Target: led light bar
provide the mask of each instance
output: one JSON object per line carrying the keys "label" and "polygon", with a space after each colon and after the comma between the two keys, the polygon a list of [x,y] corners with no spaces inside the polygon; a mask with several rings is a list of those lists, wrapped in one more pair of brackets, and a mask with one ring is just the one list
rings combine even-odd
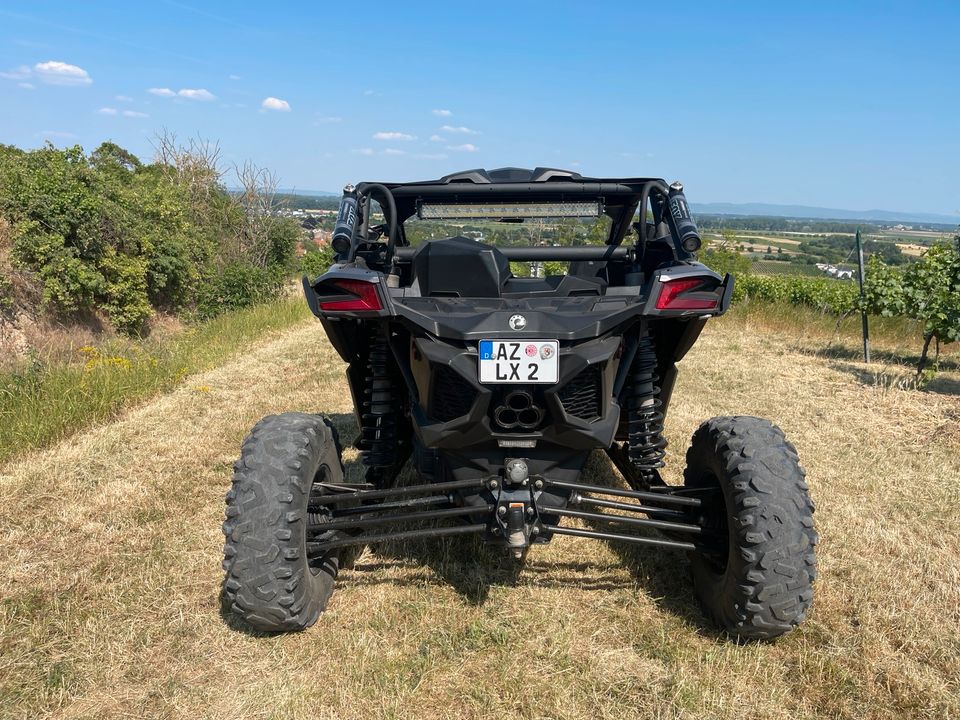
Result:
{"label": "led light bar", "polygon": [[498,446],[502,448],[535,448],[537,444],[537,440],[533,439],[498,439]]}
{"label": "led light bar", "polygon": [[418,218],[425,220],[435,219],[440,220],[496,219],[515,218],[523,219],[546,218],[577,218],[598,217],[602,212],[602,203],[598,201],[585,202],[543,203],[511,203],[493,204],[483,203],[467,204],[419,203]]}

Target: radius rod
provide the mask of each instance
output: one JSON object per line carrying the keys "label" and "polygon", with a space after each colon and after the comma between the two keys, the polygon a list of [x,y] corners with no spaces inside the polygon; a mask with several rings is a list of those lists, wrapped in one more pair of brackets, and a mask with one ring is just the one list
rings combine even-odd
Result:
{"label": "radius rod", "polygon": [[405,486],[380,490],[363,490],[335,495],[322,495],[318,497],[311,497],[309,502],[313,505],[329,505],[344,502],[350,502],[370,500],[440,492],[458,489],[485,487],[484,479],[468,479],[455,481]]}
{"label": "radius rod", "polygon": [[640,512],[659,519],[670,519],[681,521],[689,520],[689,515],[682,511],[666,509],[633,503],[627,503],[581,495],[575,492],[570,499],[570,505],[580,505],[588,507],[603,508],[633,512]]}
{"label": "radius rod", "polygon": [[440,527],[424,528],[391,533],[361,535],[324,542],[307,542],[306,547],[309,554],[322,553],[336,548],[397,540],[404,540],[422,537],[437,537],[466,534],[481,533],[487,529],[486,523],[467,525],[457,525],[446,527]]}
{"label": "radius rod", "polygon": [[[436,509],[417,512],[366,517],[337,519],[310,525],[310,532],[317,534],[337,529],[350,528],[361,528],[394,523],[427,520],[468,515],[474,515],[493,512],[494,506],[490,504]],[[367,508],[373,510],[378,508],[374,507]]]}
{"label": "radius rod", "polygon": [[698,507],[702,504],[699,498],[689,497],[664,493],[657,493],[606,487],[554,480],[547,480],[545,484],[549,486],[583,492],[629,498],[656,503],[678,505],[688,507]]}
{"label": "radius rod", "polygon": [[691,542],[676,541],[650,537],[625,535],[621,534],[552,525],[545,525],[544,530],[554,534],[606,540],[613,540],[645,545],[649,545],[691,551],[698,550],[697,545]]}
{"label": "radius rod", "polygon": [[557,515],[590,521],[597,521],[611,523],[621,523],[629,526],[650,528],[654,529],[681,533],[702,534],[703,530],[702,526],[686,523],[682,523],[609,514],[583,511],[566,508],[556,508],[546,509],[540,508],[541,512],[548,515]]}

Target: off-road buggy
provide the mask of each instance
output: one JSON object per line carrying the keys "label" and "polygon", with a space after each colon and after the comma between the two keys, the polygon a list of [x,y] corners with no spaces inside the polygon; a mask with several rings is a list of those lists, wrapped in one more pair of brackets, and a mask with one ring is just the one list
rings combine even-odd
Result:
{"label": "off-road buggy", "polygon": [[[303,280],[307,301],[345,364],[359,431],[355,444],[366,468],[364,482],[345,483],[340,440],[330,420],[318,415],[288,413],[264,418],[246,439],[226,501],[224,601],[233,612],[261,631],[300,630],[313,624],[331,597],[338,568],[351,562],[362,547],[390,540],[474,534],[506,549],[504,563],[524,557],[530,547],[566,534],[688,553],[695,593],[708,617],[739,639],[773,638],[801,623],[811,602],[815,572],[813,508],[796,451],[777,426],[756,417],[714,417],[694,432],[682,486],[665,484],[660,475],[665,456],[664,421],[680,362],[709,319],[728,310],[734,278],[721,277],[694,259],[701,241],[680,185],[648,178],[596,179],[557,169],[466,171],[436,181],[348,186],[344,191],[332,240],[337,262],[321,277]],[[584,484],[578,478],[590,452],[604,450],[626,482]],[[485,229],[537,222],[540,242],[495,246],[480,238]],[[608,228],[605,244],[588,244],[577,231],[588,217]],[[519,262],[555,266],[567,262],[565,273],[518,277]],[[418,482],[397,483],[398,471],[411,459]],[[464,232],[431,240],[422,228],[431,221],[447,236],[451,226]]]}

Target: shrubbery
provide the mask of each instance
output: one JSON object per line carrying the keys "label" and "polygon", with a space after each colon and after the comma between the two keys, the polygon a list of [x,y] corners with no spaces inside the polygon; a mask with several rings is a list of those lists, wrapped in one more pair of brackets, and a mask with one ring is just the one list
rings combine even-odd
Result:
{"label": "shrubbery", "polygon": [[31,152],[0,145],[0,215],[10,226],[9,259],[18,269],[28,272],[41,289],[44,309],[62,316],[102,311],[117,329],[130,333],[137,332],[156,309],[195,312],[204,317],[274,296],[292,267],[293,251],[300,231],[295,222],[273,216],[270,206],[259,203],[252,207],[223,187],[215,153],[199,143],[180,149],[168,138],[161,138],[159,160],[147,165],[114,143],[105,143],[88,155],[78,146],[61,150],[49,145]]}
{"label": "shrubbery", "polygon": [[196,304],[196,314],[202,319],[208,319],[228,310],[235,310],[266,301],[277,296],[288,276],[287,270],[281,265],[272,265],[261,267],[248,262],[234,261],[221,268],[201,283],[197,293]]}
{"label": "shrubbery", "polygon": [[934,245],[916,262],[901,270],[884,265],[878,258],[871,258],[866,274],[865,293],[865,307],[869,313],[886,316],[904,316],[920,321],[923,325],[923,347],[918,366],[918,377],[925,372],[930,344],[935,343],[936,356],[934,366],[938,363],[940,345],[960,340],[960,234],[950,243],[942,242]]}
{"label": "shrubbery", "polygon": [[772,276],[736,274],[733,301],[751,300],[803,305],[839,315],[864,309],[870,314],[888,317],[907,317],[922,323],[923,346],[918,365],[918,376],[924,373],[931,343],[938,359],[940,345],[960,340],[960,234],[953,241],[934,244],[921,258],[902,269],[886,265],[877,254],[871,257],[866,268],[863,301],[856,282],[831,279],[780,275]]}
{"label": "shrubbery", "polygon": [[781,302],[807,306],[838,314],[849,313],[858,307],[859,291],[856,283],[828,278],[817,278],[785,275],[763,276],[746,274],[736,276],[733,301],[748,299],[764,302]]}
{"label": "shrubbery", "polygon": [[321,247],[308,245],[305,253],[300,260],[300,271],[302,275],[306,275],[311,281],[326,272],[334,261],[334,254],[332,249],[329,245]]}

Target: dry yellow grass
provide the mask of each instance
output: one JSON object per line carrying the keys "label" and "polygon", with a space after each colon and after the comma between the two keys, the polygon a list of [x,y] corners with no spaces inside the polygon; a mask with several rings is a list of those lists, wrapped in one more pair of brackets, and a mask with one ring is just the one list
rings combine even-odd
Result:
{"label": "dry yellow grass", "polygon": [[[419,718],[478,717],[608,718],[960,718],[960,412],[957,375],[945,375],[935,392],[896,391],[887,380],[910,368],[870,368],[816,354],[754,320],[734,316],[716,321],[684,364],[667,428],[671,443],[669,479],[677,482],[688,437],[702,419],[715,414],[744,413],[773,417],[797,444],[818,505],[821,571],[813,613],[802,629],[774,644],[736,646],[703,623],[694,604],[684,556],[569,538],[531,552],[529,565],[517,578],[499,565],[499,555],[483,551],[477,561],[471,543],[416,543],[369,552],[340,581],[329,610],[313,628],[296,636],[256,637],[231,628],[219,614],[222,500],[241,438],[261,415],[290,409],[329,412],[348,438],[353,419],[339,361],[314,323],[299,326],[222,368],[192,378],[175,391],[46,451],[21,457],[0,474],[0,717]],[[590,462],[588,475],[613,472],[599,455]]]}
{"label": "dry yellow grass", "polygon": [[897,247],[899,247],[904,254],[918,257],[924,254],[930,248],[926,246],[914,244],[896,243]]}

